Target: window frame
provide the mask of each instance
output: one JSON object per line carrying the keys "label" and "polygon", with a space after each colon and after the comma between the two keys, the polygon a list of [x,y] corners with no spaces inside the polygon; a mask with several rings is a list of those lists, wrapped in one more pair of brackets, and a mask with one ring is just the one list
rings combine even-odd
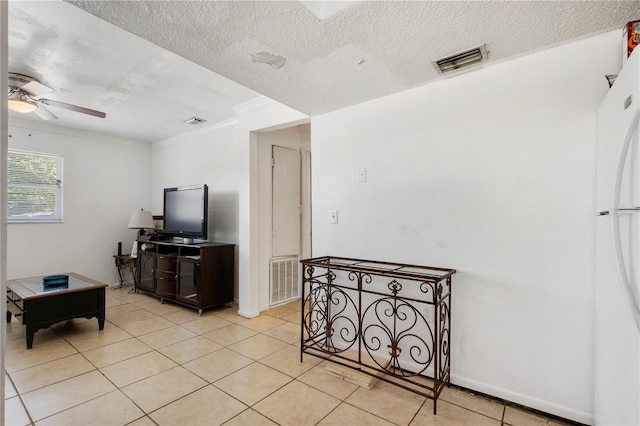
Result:
{"label": "window frame", "polygon": [[[7,193],[12,188],[22,188],[46,190],[51,190],[54,194],[54,214],[45,218],[40,218],[36,216],[26,217],[10,216],[8,205],[7,208],[7,224],[28,223],[59,223],[63,222],[63,155],[29,151],[14,149],[9,149],[7,161],[8,171],[10,168],[9,163],[12,155],[52,158],[56,160],[56,185],[46,184],[18,183],[9,183],[7,178]],[[7,204],[9,200],[7,196]]]}

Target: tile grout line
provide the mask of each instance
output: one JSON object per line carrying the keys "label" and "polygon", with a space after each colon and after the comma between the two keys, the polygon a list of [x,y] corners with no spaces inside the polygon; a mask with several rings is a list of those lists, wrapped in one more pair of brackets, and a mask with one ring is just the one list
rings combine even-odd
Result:
{"label": "tile grout line", "polygon": [[452,405],[470,412],[489,418],[489,419],[501,422],[501,424],[503,423],[504,415],[505,410],[506,408],[505,404],[500,404],[502,407],[502,411],[501,418],[497,419],[485,413],[471,409],[457,403],[449,401],[445,399],[441,399],[439,396],[438,401],[445,402]]}
{"label": "tile grout line", "polygon": [[[132,400],[128,396],[122,389],[101,371],[100,368],[93,363],[64,336],[54,329],[52,330],[75,350],[80,355],[94,368],[94,370],[76,375],[65,379],[66,380],[84,375],[94,371],[96,371],[110,383],[114,386],[115,390],[103,394],[91,399],[67,408],[61,411],[55,413],[38,420],[40,421],[54,416],[82,405],[100,398],[113,392],[119,392],[125,396],[128,399],[146,415],[145,411]],[[63,359],[70,356],[77,355],[75,354],[67,356],[58,359]],[[31,414],[27,411],[27,412],[31,420]],[[32,424],[36,424],[33,421],[32,419]],[[145,417],[143,416],[139,418]]]}
{"label": "tile grout line", "polygon": [[[31,425],[34,425],[35,423],[32,418],[31,414],[27,408],[25,403],[22,397],[22,394],[20,394],[13,380],[9,375],[9,373],[5,372],[5,381],[7,378],[10,380],[13,387],[16,393],[16,396],[20,402],[21,405],[29,420]],[[3,400],[3,404],[5,403]],[[6,420],[6,416],[5,414],[5,418]]]}
{"label": "tile grout line", "polygon": [[[106,379],[112,382],[123,395],[135,406],[143,413],[143,416],[133,420],[130,424],[143,418],[149,419],[152,423],[157,425],[157,423],[150,417],[148,413],[134,401],[119,387],[114,383],[107,377],[105,376]],[[126,302],[115,306],[120,306],[128,304],[134,305],[130,303]],[[121,327],[111,322],[114,326],[125,331]],[[129,295],[134,293],[128,292]],[[122,300],[121,298],[117,300]],[[138,337],[133,336],[134,338]],[[131,333],[126,332],[129,334]]]}
{"label": "tile grout line", "polygon": [[[128,386],[158,375],[175,368],[180,367],[190,372],[203,380],[207,384],[184,395],[177,399],[157,408],[151,412],[147,412],[126,394],[121,387],[112,382],[101,370],[100,373],[108,380],[133,404],[145,415],[131,422],[132,423],[144,417],[148,418],[152,422],[157,425],[150,415],[154,412],[159,410],[177,401],[202,389],[211,384],[205,379],[192,372],[174,360],[168,357],[159,351],[158,348],[151,347],[141,340],[140,341],[139,337],[159,331],[166,330],[164,329],[156,330],[152,332],[143,334],[139,336],[134,336],[132,337],[153,350],[144,353],[156,352],[176,364],[176,366],[164,371],[156,373],[144,378],[131,383],[126,386]],[[108,365],[114,365],[121,362],[135,358],[144,354],[139,355]],[[180,326],[182,324],[177,324],[169,320],[166,320],[173,324],[185,329],[185,330],[192,331]],[[145,310],[145,308],[132,304],[140,309]],[[122,329],[126,332],[123,328],[114,324],[118,328]],[[196,336],[200,336],[199,332]],[[158,317],[165,318],[160,316]],[[152,313],[151,311],[147,311]]]}
{"label": "tile grout line", "polygon": [[411,425],[411,424],[416,418],[418,414],[422,409],[425,405],[429,399],[425,397],[425,399],[420,406],[409,422],[408,424]]}

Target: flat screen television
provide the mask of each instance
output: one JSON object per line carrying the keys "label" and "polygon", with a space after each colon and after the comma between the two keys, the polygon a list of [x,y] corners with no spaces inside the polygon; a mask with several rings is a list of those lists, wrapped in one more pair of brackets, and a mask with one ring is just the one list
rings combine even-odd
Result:
{"label": "flat screen television", "polygon": [[182,238],[185,242],[193,239],[202,240],[207,240],[208,224],[208,188],[206,184],[166,188],[164,190],[164,203],[163,234],[168,237],[178,238]]}

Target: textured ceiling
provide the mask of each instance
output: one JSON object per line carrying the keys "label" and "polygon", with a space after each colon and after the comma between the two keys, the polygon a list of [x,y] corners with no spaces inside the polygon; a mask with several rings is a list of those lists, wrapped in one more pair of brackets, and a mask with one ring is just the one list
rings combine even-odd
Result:
{"label": "textured ceiling", "polygon": [[[9,2],[9,70],[34,74],[57,89],[55,99],[106,111],[109,126],[132,132],[131,137],[153,141],[181,133],[178,121],[195,114],[214,122],[234,117],[233,106],[250,100],[261,94],[312,116],[414,87],[441,78],[430,63],[439,57],[485,43],[490,51],[488,64],[619,28],[629,21],[640,18],[640,1],[377,1],[326,3],[325,7],[312,7],[314,2],[282,1],[70,1],[66,2]],[[323,20],[319,11],[337,12]]]}
{"label": "textured ceiling", "polygon": [[[309,115],[319,114],[406,89],[440,77],[430,63],[437,58],[484,43],[489,47],[491,60],[496,61],[582,37],[620,28],[629,20],[640,17],[640,1],[414,1],[358,2],[321,22],[298,1],[221,1],[217,2],[149,1],[71,1],[78,7],[256,91]],[[286,63],[280,70],[251,60],[257,52],[268,52],[286,58]]]}

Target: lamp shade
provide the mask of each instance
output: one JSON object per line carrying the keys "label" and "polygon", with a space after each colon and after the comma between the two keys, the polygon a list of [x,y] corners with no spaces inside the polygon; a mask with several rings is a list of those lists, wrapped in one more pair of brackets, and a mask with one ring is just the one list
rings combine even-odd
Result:
{"label": "lamp shade", "polygon": [[128,225],[128,228],[133,229],[151,228],[155,228],[155,226],[151,212],[142,210],[132,212]]}

